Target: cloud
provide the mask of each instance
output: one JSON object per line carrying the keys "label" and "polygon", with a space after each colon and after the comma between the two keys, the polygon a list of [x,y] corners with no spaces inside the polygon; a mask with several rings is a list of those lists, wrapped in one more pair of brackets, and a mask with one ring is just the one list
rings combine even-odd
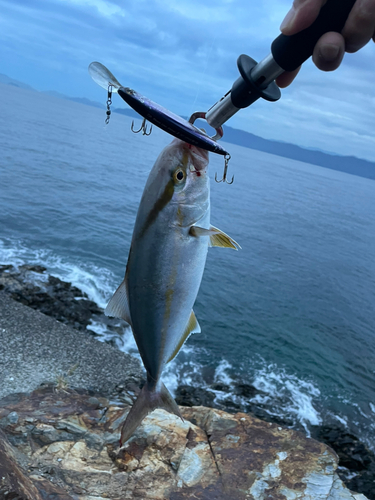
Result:
{"label": "cloud", "polygon": [[60,0],[61,3],[69,3],[80,7],[92,9],[92,8],[96,9],[101,16],[106,17],[119,16],[123,16],[127,13],[123,8],[115,4],[115,3],[103,0]]}
{"label": "cloud", "polygon": [[[87,72],[88,64],[96,59],[106,65],[124,85],[132,87],[175,112],[186,115],[195,110],[206,110],[227,92],[239,75],[236,65],[237,56],[245,52],[258,61],[268,55],[272,41],[279,33],[279,25],[290,6],[292,0],[270,0],[261,3],[242,0],[178,0],[110,0],[0,0],[0,54],[2,62],[2,72],[42,90],[55,90],[73,96],[83,96],[104,102],[106,93],[91,81]],[[375,78],[375,67],[368,62],[374,59],[375,48],[373,42],[357,53],[346,55],[342,67],[334,73],[324,73],[317,70],[311,62],[305,63],[296,81],[287,89],[283,90],[281,100],[275,104],[259,100],[251,108],[241,111],[227,123],[232,126],[245,129],[261,136],[358,156],[375,160],[374,133],[375,104],[373,85]]]}

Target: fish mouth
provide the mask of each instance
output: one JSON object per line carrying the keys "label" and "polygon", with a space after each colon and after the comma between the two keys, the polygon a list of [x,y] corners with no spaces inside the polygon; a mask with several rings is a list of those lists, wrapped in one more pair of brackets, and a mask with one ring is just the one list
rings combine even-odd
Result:
{"label": "fish mouth", "polygon": [[191,155],[189,168],[193,172],[198,173],[206,173],[206,168],[208,164],[209,159],[208,155],[208,151],[202,149],[189,144],[188,147],[190,155]]}
{"label": "fish mouth", "polygon": [[190,164],[189,166],[189,170],[193,173],[197,175],[198,177],[202,175],[202,174],[206,174],[206,168],[198,169],[197,170],[193,164]]}

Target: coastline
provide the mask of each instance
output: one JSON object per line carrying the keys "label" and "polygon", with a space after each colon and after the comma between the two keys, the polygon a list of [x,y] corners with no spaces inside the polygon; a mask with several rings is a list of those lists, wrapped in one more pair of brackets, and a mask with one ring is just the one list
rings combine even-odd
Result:
{"label": "coastline", "polygon": [[[99,342],[93,338],[96,334],[88,328],[90,321],[102,321],[115,332],[124,327],[116,320],[112,322],[105,317],[102,310],[79,289],[55,277],[47,275],[45,267],[24,265],[17,268],[9,265],[0,267],[0,330],[2,355],[0,365],[2,370],[0,396],[34,389],[43,382],[56,382],[61,379],[74,386],[83,386],[106,392],[109,396],[118,395],[130,400],[142,382],[143,372],[137,359],[120,351],[116,347]],[[359,440],[342,427],[323,427],[315,428],[312,437],[331,446],[340,458],[340,477],[349,489],[365,494],[370,500],[375,499],[375,457]],[[216,401],[214,393],[200,388],[179,385],[176,396],[177,403],[184,406],[202,405],[234,413],[241,411],[232,400]],[[261,419],[289,427],[288,423],[272,417],[258,407],[249,413]],[[239,384],[236,389],[244,397],[251,397],[256,389],[248,384]],[[225,391],[225,387],[222,383],[218,390]],[[43,312],[43,316],[31,309]],[[33,337],[28,336],[32,329]]]}

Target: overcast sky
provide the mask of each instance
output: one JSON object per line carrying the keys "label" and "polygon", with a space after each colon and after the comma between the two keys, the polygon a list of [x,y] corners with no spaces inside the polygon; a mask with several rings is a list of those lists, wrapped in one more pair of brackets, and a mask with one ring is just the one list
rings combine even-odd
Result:
{"label": "overcast sky", "polygon": [[[269,54],[271,42],[279,33],[279,26],[291,4],[291,0],[265,0],[259,3],[243,0],[0,0],[0,73],[27,83],[38,90],[53,90],[75,97],[84,97],[105,103],[106,93],[91,80],[86,69],[92,60],[105,64],[123,85],[131,87],[178,114],[188,115],[197,110],[205,111],[229,90],[239,75],[236,64],[237,57],[244,52],[259,61]],[[347,54],[340,69],[332,73],[322,73],[310,61],[306,62],[296,80],[289,88],[282,91],[282,97],[276,104],[259,100],[249,108],[241,111],[226,123],[230,126],[243,129],[264,137],[347,155],[353,155],[375,161],[375,44],[371,42],[357,54]],[[116,95],[114,106],[123,106],[123,101]]]}

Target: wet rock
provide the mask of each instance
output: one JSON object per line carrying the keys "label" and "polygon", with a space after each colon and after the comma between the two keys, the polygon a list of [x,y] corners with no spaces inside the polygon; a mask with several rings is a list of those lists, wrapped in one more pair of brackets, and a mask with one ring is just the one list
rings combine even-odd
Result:
{"label": "wet rock", "polygon": [[245,384],[241,383],[242,384],[237,384],[234,388],[234,393],[239,396],[248,399],[255,397],[256,395],[262,393],[253,386],[249,384]]}
{"label": "wet rock", "polygon": [[93,336],[97,336],[91,325],[99,324],[106,331],[105,342],[111,344],[117,348],[123,343],[124,330],[129,328],[126,322],[120,319],[106,317],[103,310],[94,302],[90,300],[86,294],[69,282],[65,282],[58,278],[47,274],[45,267],[37,265],[24,265],[17,267],[10,265],[0,265],[0,290],[2,290],[16,301],[52,317],[65,324],[88,333]]}
{"label": "wet rock", "polygon": [[6,463],[10,472],[3,476],[0,492],[5,491],[12,495],[23,495],[30,500],[74,499],[78,500],[140,498],[144,500],[180,500],[197,498],[211,500],[283,500],[287,499],[342,500],[365,500],[364,496],[350,493],[336,474],[337,455],[324,444],[305,437],[301,434],[241,413],[234,415],[218,410],[204,407],[180,407],[185,421],[158,409],[147,417],[129,441],[119,450],[118,443],[121,426],[130,407],[87,391],[58,390],[54,387],[44,386],[30,394],[12,395],[0,401],[0,416],[6,438],[0,439],[0,464]]}
{"label": "wet rock", "polygon": [[241,404],[237,402],[233,401],[234,400],[230,397],[225,397],[227,398],[217,398],[217,399],[214,406],[219,409],[221,409],[230,413],[236,413],[242,410]]}
{"label": "wet rock", "polygon": [[231,389],[230,386],[220,382],[218,383],[214,383],[210,385],[210,389],[215,391],[219,391],[227,393],[229,393]]}
{"label": "wet rock", "polygon": [[85,329],[90,322],[91,317],[95,314],[102,314],[102,310],[92,301],[88,299],[87,295],[69,283],[65,282],[54,276],[49,276],[45,274],[46,269],[42,266],[34,265],[23,265],[17,269],[12,266],[0,266],[0,287],[15,300],[34,309],[36,309],[47,315],[55,318],[61,322],[68,324],[78,329]]}
{"label": "wet rock", "polygon": [[[348,487],[349,488],[354,491],[363,492],[367,496],[369,500],[375,500],[375,466],[373,462],[368,468],[359,472],[353,477],[352,477],[345,482]],[[345,478],[345,474],[340,474],[340,477]]]}
{"label": "wet rock", "polygon": [[196,387],[185,385],[181,385],[177,387],[175,395],[175,399],[178,404],[182,406],[186,406],[190,407],[195,406],[212,406],[215,398],[215,394],[207,390]]}
{"label": "wet rock", "polygon": [[219,409],[233,413],[243,410],[243,405],[240,401],[233,400],[233,395],[243,398],[250,398],[261,392],[254,387],[248,384],[237,384],[231,387],[225,384],[216,382],[210,385],[208,390],[192,386],[184,385],[179,385],[174,396],[179,405],[191,407],[192,406],[207,406]]}
{"label": "wet rock", "polygon": [[370,500],[375,500],[375,457],[374,453],[370,451],[353,435],[348,430],[342,426],[327,426],[317,427],[313,429],[313,434],[315,438],[329,445],[338,454],[340,467],[338,473],[348,487],[355,491],[361,492],[367,495]]}
{"label": "wet rock", "polygon": [[348,432],[344,427],[337,426],[333,427],[323,426],[315,430],[314,435],[320,440],[330,445],[335,450],[339,457],[341,466],[353,471],[361,471],[368,468],[371,464],[375,464],[375,457],[373,453],[369,452],[363,444],[353,435]]}

